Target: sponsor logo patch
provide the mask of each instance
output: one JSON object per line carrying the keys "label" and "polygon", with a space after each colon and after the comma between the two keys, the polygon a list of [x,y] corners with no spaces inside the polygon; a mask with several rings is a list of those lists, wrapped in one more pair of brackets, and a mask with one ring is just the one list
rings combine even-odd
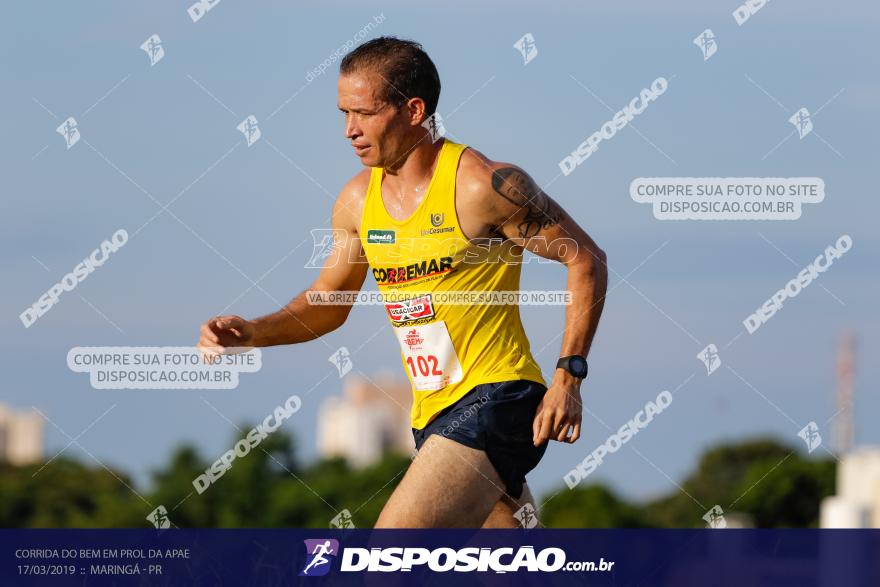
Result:
{"label": "sponsor logo patch", "polygon": [[397,324],[412,322],[417,320],[421,322],[434,317],[434,308],[430,294],[426,294],[409,300],[407,300],[385,304],[386,310],[392,323]]}
{"label": "sponsor logo patch", "polygon": [[367,233],[367,242],[371,244],[392,244],[396,242],[396,232],[393,230],[388,230],[370,229]]}
{"label": "sponsor logo patch", "polygon": [[448,272],[452,270],[453,257],[441,257],[410,264],[406,266],[396,267],[377,267],[372,269],[372,273],[378,285],[379,284],[390,284],[401,283],[409,281],[433,276]]}

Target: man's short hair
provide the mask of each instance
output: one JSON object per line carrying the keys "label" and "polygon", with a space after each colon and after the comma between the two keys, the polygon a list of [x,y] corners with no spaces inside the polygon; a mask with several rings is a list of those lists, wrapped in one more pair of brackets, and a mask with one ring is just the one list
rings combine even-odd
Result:
{"label": "man's short hair", "polygon": [[377,73],[383,77],[383,88],[379,98],[399,108],[409,99],[415,97],[421,98],[426,103],[426,117],[435,113],[439,98],[441,87],[439,76],[435,65],[419,43],[389,36],[383,36],[363,43],[345,56],[340,63],[340,75],[363,72],[368,73]]}

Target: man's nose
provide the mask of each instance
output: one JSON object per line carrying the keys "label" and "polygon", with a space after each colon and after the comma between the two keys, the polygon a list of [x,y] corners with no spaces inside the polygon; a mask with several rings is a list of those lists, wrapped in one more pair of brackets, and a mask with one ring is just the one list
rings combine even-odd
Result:
{"label": "man's nose", "polygon": [[356,122],[355,117],[351,116],[346,116],[345,129],[344,128],[346,138],[351,139],[356,137],[362,134]]}

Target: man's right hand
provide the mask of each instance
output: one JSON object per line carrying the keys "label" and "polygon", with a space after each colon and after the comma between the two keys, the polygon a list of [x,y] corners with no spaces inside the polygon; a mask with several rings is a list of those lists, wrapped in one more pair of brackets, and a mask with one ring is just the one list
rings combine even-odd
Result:
{"label": "man's right hand", "polygon": [[253,347],[254,327],[253,323],[238,316],[231,316],[218,316],[209,320],[201,326],[200,337],[197,347],[202,350],[203,357],[206,361],[220,354],[231,354],[244,352]]}

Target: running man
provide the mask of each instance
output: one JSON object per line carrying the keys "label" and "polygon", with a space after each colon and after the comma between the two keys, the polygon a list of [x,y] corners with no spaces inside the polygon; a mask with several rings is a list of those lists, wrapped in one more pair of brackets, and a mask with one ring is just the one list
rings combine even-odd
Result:
{"label": "running man", "polygon": [[[365,168],[345,184],[333,207],[334,246],[313,285],[277,312],[250,321],[237,316],[213,317],[201,327],[200,347],[210,354],[232,347],[259,347],[307,342],[339,328],[347,320],[352,305],[312,305],[306,294],[360,290],[369,271],[382,293],[407,294],[409,299],[384,303],[400,346],[402,362],[415,394],[410,418],[418,454],[381,513],[375,527],[518,527],[516,514],[526,503],[535,504],[524,478],[540,461],[550,440],[573,443],[581,436],[580,385],[587,372],[586,358],[600,318],[607,284],[606,255],[572,218],[518,166],[491,160],[471,147],[431,135],[426,121],[436,112],[441,83],[434,64],[418,43],[385,36],[362,44],[341,60],[337,105],[344,114],[345,134]],[[445,303],[443,293],[518,291],[524,249],[566,265],[571,302],[567,307],[560,357],[549,388],[532,356],[516,303],[482,304]]]}

